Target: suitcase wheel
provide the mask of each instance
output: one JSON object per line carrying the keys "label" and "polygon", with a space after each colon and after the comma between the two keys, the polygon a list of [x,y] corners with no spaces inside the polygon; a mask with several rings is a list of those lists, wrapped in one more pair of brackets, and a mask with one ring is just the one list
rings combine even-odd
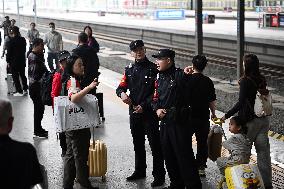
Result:
{"label": "suitcase wheel", "polygon": [[101,177],[102,181],[102,182],[106,182],[106,176],[105,175]]}
{"label": "suitcase wheel", "polygon": [[102,117],[102,121],[104,122],[105,121],[105,117]]}

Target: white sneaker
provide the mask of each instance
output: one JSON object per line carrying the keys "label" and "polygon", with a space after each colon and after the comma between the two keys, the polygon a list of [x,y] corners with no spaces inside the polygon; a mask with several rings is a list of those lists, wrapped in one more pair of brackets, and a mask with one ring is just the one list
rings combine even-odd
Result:
{"label": "white sneaker", "polygon": [[28,91],[26,90],[23,91],[23,96],[24,96],[28,95]]}
{"label": "white sneaker", "polygon": [[13,96],[23,96],[23,94],[18,92],[16,93],[14,93]]}

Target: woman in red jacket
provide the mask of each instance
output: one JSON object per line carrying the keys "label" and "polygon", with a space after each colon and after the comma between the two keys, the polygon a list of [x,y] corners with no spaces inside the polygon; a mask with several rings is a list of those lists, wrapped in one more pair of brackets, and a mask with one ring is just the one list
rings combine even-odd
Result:
{"label": "woman in red jacket", "polygon": [[[68,76],[65,71],[64,73],[65,66],[66,68],[67,59],[70,55],[70,53],[68,51],[64,50],[60,52],[58,57],[59,61],[59,69],[53,74],[52,89],[51,95],[54,104],[54,97],[61,96],[67,96],[67,92],[66,85],[68,78]],[[59,135],[60,145],[62,149],[62,153],[61,156],[64,157],[66,153],[67,148],[65,132],[60,132]]]}

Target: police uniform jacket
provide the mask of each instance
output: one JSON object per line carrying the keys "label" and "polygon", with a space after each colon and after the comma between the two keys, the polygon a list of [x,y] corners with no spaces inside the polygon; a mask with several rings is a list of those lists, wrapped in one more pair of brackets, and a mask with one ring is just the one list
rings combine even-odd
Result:
{"label": "police uniform jacket", "polygon": [[189,106],[188,94],[189,92],[187,84],[189,82],[187,82],[190,76],[186,75],[180,68],[176,68],[174,64],[170,68],[163,72],[160,72],[155,83],[155,89],[153,97],[152,106],[153,110],[155,111],[159,109],[166,109],[167,113],[166,114],[165,119],[170,119],[174,120],[178,117],[175,116],[180,116],[180,111],[185,108]]}
{"label": "police uniform jacket", "polygon": [[[157,73],[158,72],[155,64],[150,61],[145,57],[146,58],[142,61],[138,62],[137,60],[133,65],[131,64],[125,68],[125,71],[122,79],[117,89],[116,90],[117,96],[119,96],[120,97],[122,92],[127,92],[127,90],[131,91],[129,96],[134,106],[141,105],[143,109],[143,112],[149,112],[153,113],[151,107],[151,101],[155,86],[155,81]],[[130,115],[133,111],[133,106],[130,106]]]}

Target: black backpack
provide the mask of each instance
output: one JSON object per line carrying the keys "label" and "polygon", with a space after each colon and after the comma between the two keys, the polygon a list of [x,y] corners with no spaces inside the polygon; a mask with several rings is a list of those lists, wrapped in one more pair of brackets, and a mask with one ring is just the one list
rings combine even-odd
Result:
{"label": "black backpack", "polygon": [[43,104],[48,106],[52,106],[52,96],[51,98],[52,85],[54,72],[52,72],[46,71],[43,75],[41,81],[41,96]]}

